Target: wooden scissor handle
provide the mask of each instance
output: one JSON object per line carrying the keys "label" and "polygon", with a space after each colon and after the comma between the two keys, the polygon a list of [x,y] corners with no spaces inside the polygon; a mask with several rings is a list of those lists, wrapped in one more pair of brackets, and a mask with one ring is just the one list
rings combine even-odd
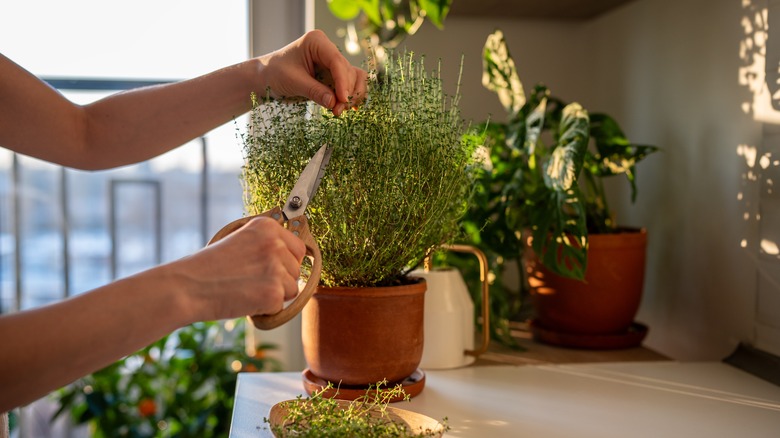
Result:
{"label": "wooden scissor handle", "polygon": [[[316,290],[321,274],[322,261],[320,249],[309,230],[307,218],[302,215],[288,219],[286,224],[288,229],[301,239],[306,247],[306,254],[313,259],[311,272],[305,286],[292,303],[277,313],[270,315],[251,315],[253,323],[258,329],[269,330],[278,327],[295,317],[302,310]],[[285,224],[284,217],[280,208],[276,207],[268,211],[252,216],[241,218],[227,224],[214,235],[207,245],[215,243],[237,230],[253,219],[260,216],[272,218],[281,224]]]}

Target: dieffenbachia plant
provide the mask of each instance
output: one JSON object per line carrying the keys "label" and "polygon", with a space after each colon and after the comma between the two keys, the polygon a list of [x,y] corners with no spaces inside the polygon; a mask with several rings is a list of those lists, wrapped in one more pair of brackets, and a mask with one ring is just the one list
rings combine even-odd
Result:
{"label": "dieffenbachia plant", "polygon": [[507,226],[514,231],[514,238],[518,238],[517,233],[528,229],[533,237],[533,249],[548,268],[559,274],[583,279],[587,260],[587,232],[585,208],[578,185],[578,180],[583,166],[589,139],[589,114],[578,102],[565,105],[550,96],[549,89],[538,85],[529,96],[524,91],[502,33],[498,31],[489,37],[483,52],[484,73],[483,84],[497,93],[509,117],[503,129],[490,131],[499,136],[493,140],[492,158],[496,163],[492,170],[508,173],[497,177],[505,181],[499,194]]}
{"label": "dieffenbachia plant", "polygon": [[[529,95],[524,90],[502,32],[497,31],[488,37],[483,50],[483,85],[497,94],[507,113],[507,123],[488,123],[482,133],[490,149],[491,167],[482,176],[481,202],[472,205],[467,226],[472,235],[479,229],[485,230],[479,238],[492,247],[515,251],[522,247],[520,232],[529,231],[533,238],[533,249],[548,269],[563,276],[579,279],[584,278],[587,261],[588,233],[615,233],[618,228],[607,202],[602,178],[624,174],[632,188],[632,201],[636,199],[635,164],[659,148],[653,146],[632,144],[626,137],[615,120],[604,113],[589,113],[577,103],[567,104],[553,96],[545,85],[537,85]],[[480,222],[490,224],[481,228]]]}

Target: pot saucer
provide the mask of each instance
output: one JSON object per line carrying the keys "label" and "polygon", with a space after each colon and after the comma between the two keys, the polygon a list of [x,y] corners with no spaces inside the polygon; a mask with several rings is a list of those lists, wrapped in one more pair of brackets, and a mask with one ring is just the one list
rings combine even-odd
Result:
{"label": "pot saucer", "polygon": [[557,346],[586,349],[599,349],[603,350],[614,349],[624,349],[640,346],[647,334],[648,330],[648,326],[634,321],[629,328],[623,332],[612,334],[587,334],[558,332],[542,326],[536,320],[532,320],[530,324],[530,330],[535,340],[540,342]]}
{"label": "pot saucer", "polygon": [[[323,396],[327,398],[334,398],[344,400],[354,400],[359,397],[365,395],[368,390],[367,386],[342,385],[338,388],[338,383],[334,382],[334,387],[326,391]],[[425,383],[425,373],[419,368],[401,382],[400,381],[405,393],[411,397],[415,397],[423,390]],[[320,391],[327,386],[327,381],[314,375],[308,368],[302,372],[302,376],[304,388],[309,395],[316,391]],[[403,397],[398,397],[390,400],[390,402],[402,401]],[[389,388],[396,384],[388,384]]]}

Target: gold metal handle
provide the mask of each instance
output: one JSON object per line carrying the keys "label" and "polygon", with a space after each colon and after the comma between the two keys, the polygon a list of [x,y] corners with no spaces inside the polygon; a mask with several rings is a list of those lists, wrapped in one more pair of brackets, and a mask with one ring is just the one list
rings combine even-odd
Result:
{"label": "gold metal handle", "polygon": [[[480,267],[480,280],[482,300],[482,319],[483,325],[482,336],[482,340],[480,348],[473,350],[465,350],[465,354],[477,357],[487,351],[490,340],[490,327],[489,322],[490,318],[489,295],[489,284],[487,280],[487,274],[489,267],[487,258],[481,250],[474,246],[459,244],[453,244],[449,245],[442,245],[441,248],[449,251],[472,254],[478,259]],[[430,256],[424,260],[426,270],[430,270],[431,266]]]}
{"label": "gold metal handle", "polygon": [[[290,219],[287,223],[287,228],[302,240],[306,247],[306,254],[312,258],[312,268],[307,282],[305,286],[292,303],[275,314],[269,315],[252,315],[251,319],[256,328],[263,330],[269,330],[277,327],[287,322],[300,313],[316,290],[321,276],[322,260],[320,250],[309,230],[305,214]],[[268,211],[254,216],[242,218],[229,223],[217,232],[207,245],[215,243],[237,230],[255,217],[264,216],[277,220],[280,224],[285,224],[280,207],[276,207]]]}

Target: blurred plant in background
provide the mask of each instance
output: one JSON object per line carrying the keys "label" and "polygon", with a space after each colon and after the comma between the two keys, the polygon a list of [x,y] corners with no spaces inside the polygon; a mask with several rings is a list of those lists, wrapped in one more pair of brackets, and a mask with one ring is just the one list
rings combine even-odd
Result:
{"label": "blurred plant in background", "polygon": [[275,347],[268,344],[260,345],[251,356],[245,349],[245,322],[241,319],[221,322],[196,323],[178,330],[143,349],[78,381],[57,393],[56,398],[61,406],[54,418],[68,411],[76,424],[88,424],[93,437],[195,437],[204,438],[228,436],[238,371],[280,371],[281,363],[264,355],[266,351]]}
{"label": "blurred plant in background", "polygon": [[349,54],[356,55],[362,52],[379,64],[372,67],[378,70],[386,58],[388,50],[394,49],[409,35],[413,35],[422,25],[426,18],[441,30],[453,0],[328,0],[328,7],[335,17],[347,23],[346,28],[342,29],[345,48]]}
{"label": "blurred plant in background", "polygon": [[[520,262],[525,246],[524,238],[532,236],[533,250],[548,269],[558,275],[583,280],[587,265],[588,234],[621,232],[614,211],[610,209],[604,184],[605,178],[623,176],[630,185],[632,203],[637,195],[636,164],[659,149],[655,146],[635,144],[628,139],[615,119],[604,113],[589,112],[577,102],[568,103],[553,96],[551,90],[541,82],[526,93],[502,31],[497,29],[487,39],[483,48],[483,86],[496,93],[506,112],[506,122],[491,120],[472,127],[465,137],[468,141],[484,147],[483,167],[468,211],[461,221],[468,243],[480,248],[488,257],[491,274],[491,337],[509,346],[514,346],[509,322],[527,320],[530,309],[521,305],[527,296],[526,274]],[[461,270],[474,291],[478,291],[478,273],[473,266],[464,264],[459,254],[447,254],[448,262]],[[475,294],[475,315],[481,315],[481,304]],[[517,276],[506,275],[513,267],[519,270]]]}

